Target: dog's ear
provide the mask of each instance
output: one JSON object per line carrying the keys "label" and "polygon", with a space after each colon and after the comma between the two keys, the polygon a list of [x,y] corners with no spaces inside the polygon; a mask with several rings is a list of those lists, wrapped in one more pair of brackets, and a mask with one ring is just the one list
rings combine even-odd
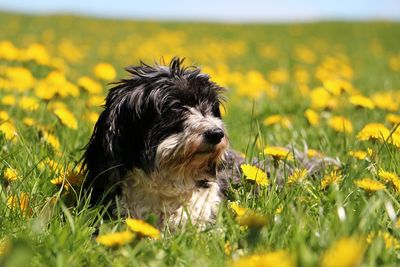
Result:
{"label": "dog's ear", "polygon": [[130,87],[128,83],[122,83],[111,89],[106,99],[104,114],[106,116],[105,121],[107,128],[105,134],[105,141],[109,145],[110,153],[114,156],[118,156],[120,143],[118,140],[129,131],[133,129],[140,118],[142,113],[142,106],[144,90],[143,86]]}
{"label": "dog's ear", "polygon": [[139,167],[145,170],[151,169],[151,160],[147,158],[148,154],[142,152],[151,145],[147,143],[147,136],[154,123],[159,117],[166,106],[173,105],[175,101],[171,99],[167,86],[171,86],[168,80],[161,77],[155,77],[157,81],[162,81],[159,85],[149,77],[142,77],[134,76],[134,79],[123,80],[110,90],[105,102],[104,121],[100,123],[103,128],[104,139],[103,144],[104,150],[112,156],[113,161],[123,164],[126,168]]}
{"label": "dog's ear", "polygon": [[[104,109],[95,125],[93,133],[87,146],[83,158],[83,164],[87,171],[87,177],[83,187],[93,188],[92,197],[92,201],[96,202],[101,198],[103,194],[113,186],[118,190],[115,186],[125,174],[127,170],[139,165],[143,160],[138,158],[139,152],[143,147],[143,133],[146,126],[144,112],[146,97],[144,97],[145,89],[143,85],[130,81],[122,81],[110,90],[105,102]],[[110,192],[111,197],[116,192]]]}

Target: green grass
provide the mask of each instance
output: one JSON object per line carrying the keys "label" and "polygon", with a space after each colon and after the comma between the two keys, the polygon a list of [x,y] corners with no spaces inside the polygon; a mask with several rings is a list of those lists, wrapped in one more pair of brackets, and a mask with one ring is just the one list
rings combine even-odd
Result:
{"label": "green grass", "polygon": [[[259,135],[265,145],[283,145],[291,144],[301,149],[304,143],[331,156],[340,158],[343,165],[343,182],[322,191],[320,181],[328,169],[318,177],[309,177],[305,183],[276,190],[274,186],[263,188],[256,194],[257,186],[245,180],[231,190],[232,199],[266,217],[268,223],[260,229],[247,229],[239,225],[227,201],[222,204],[216,224],[205,231],[199,232],[194,226],[173,233],[165,232],[162,240],[136,239],[130,244],[116,248],[107,248],[95,242],[96,226],[100,224],[100,234],[126,229],[123,218],[113,221],[102,221],[100,207],[88,207],[87,200],[80,198],[79,189],[65,191],[49,182],[58,175],[48,167],[40,168],[39,164],[49,157],[64,166],[73,166],[79,159],[92,131],[92,124],[83,118],[87,111],[101,112],[101,108],[87,106],[86,101],[92,96],[81,89],[79,97],[54,98],[50,101],[41,100],[37,111],[27,111],[16,105],[9,106],[0,101],[0,110],[8,113],[18,132],[15,143],[0,135],[0,241],[7,246],[0,256],[0,266],[224,266],[240,256],[285,249],[293,256],[297,266],[318,266],[323,253],[339,238],[353,236],[365,240],[367,235],[374,231],[389,232],[399,243],[400,231],[387,213],[392,205],[397,216],[400,209],[399,194],[389,186],[385,190],[369,194],[354,185],[354,180],[366,177],[376,177],[376,170],[383,169],[400,174],[400,154],[398,149],[388,144],[357,141],[356,136],[365,124],[373,122],[385,123],[385,116],[391,112],[381,109],[368,110],[356,108],[348,103],[349,93],[334,98],[338,101],[337,109],[320,111],[322,118],[319,126],[310,127],[302,114],[311,104],[310,96],[299,93],[294,75],[296,66],[304,69],[311,75],[307,84],[310,90],[322,85],[315,77],[316,70],[326,57],[346,56],[355,76],[349,82],[367,97],[382,91],[398,91],[400,87],[400,72],[389,66],[389,58],[400,57],[400,24],[388,22],[331,22],[291,25],[253,25],[114,21],[66,16],[35,17],[2,13],[0,17],[0,25],[7,25],[7,30],[0,31],[0,40],[9,40],[18,48],[25,48],[34,43],[43,44],[52,58],[63,58],[67,67],[62,69],[69,81],[75,84],[80,76],[87,75],[95,79],[92,70],[97,62],[110,62],[116,69],[119,77],[126,77],[123,67],[136,64],[141,59],[150,62],[164,56],[180,55],[189,62],[216,70],[221,63],[229,69],[219,76],[227,75],[228,96],[226,121],[232,148],[247,153],[247,159],[259,153],[255,140]],[[282,84],[277,84],[278,96],[274,99],[263,96],[255,100],[238,94],[238,82],[233,82],[232,73],[246,73],[251,70],[256,70],[267,78],[270,70],[285,69],[291,77]],[[371,244],[366,244],[362,266],[396,266],[400,264],[399,248],[386,248],[382,240],[377,239]],[[79,120],[79,130],[68,129],[46,108],[55,101],[64,102]],[[32,61],[6,60],[0,56],[0,66],[22,66],[30,71],[37,80],[43,79],[54,68]],[[41,139],[38,124],[28,128],[21,121],[27,117],[33,118],[42,126],[46,126],[60,141],[61,147],[58,152]],[[337,133],[329,127],[326,118],[341,114],[352,121],[354,129],[350,134]],[[292,127],[286,128],[278,125],[266,126],[262,124],[263,119],[273,113],[290,116]],[[29,207],[27,212],[7,206],[7,198],[26,192],[29,197]],[[360,161],[348,156],[348,150],[371,148],[376,155],[367,160]],[[314,63],[305,63],[296,57],[295,52],[298,47],[310,48],[316,56]],[[25,91],[7,90],[0,84],[0,100],[6,95],[13,95],[17,98],[35,95],[32,87]],[[3,173],[7,166],[14,168],[20,177],[15,181],[7,182]],[[79,52],[63,53],[60,44],[67,41]],[[265,46],[273,47],[277,52],[271,57],[263,55]],[[345,219],[339,219],[338,210],[345,210]],[[231,255],[226,254],[225,245],[230,243]],[[400,105],[400,97],[393,93],[394,101]],[[105,95],[108,83],[98,80],[103,86]],[[276,215],[276,209],[282,207],[282,212]]]}

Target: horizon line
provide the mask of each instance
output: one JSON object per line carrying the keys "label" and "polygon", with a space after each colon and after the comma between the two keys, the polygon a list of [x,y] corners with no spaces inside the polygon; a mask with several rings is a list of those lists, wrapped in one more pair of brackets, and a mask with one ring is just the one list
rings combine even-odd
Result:
{"label": "horizon line", "polygon": [[315,23],[318,22],[371,22],[375,21],[382,22],[400,22],[400,17],[396,18],[392,17],[377,16],[365,17],[333,16],[311,16],[313,17],[300,16],[296,18],[286,19],[288,18],[259,18],[255,19],[245,18],[238,19],[232,18],[223,18],[219,19],[212,17],[199,16],[193,17],[187,17],[183,16],[177,17],[161,16],[145,16],[137,15],[133,16],[123,15],[107,15],[93,12],[61,11],[63,10],[56,11],[52,10],[50,11],[18,10],[10,8],[0,8],[0,13],[4,13],[39,17],[42,16],[74,16],[84,18],[89,18],[109,20],[129,21],[160,22],[182,22],[197,23],[240,24],[264,24],[268,23],[275,24]]}

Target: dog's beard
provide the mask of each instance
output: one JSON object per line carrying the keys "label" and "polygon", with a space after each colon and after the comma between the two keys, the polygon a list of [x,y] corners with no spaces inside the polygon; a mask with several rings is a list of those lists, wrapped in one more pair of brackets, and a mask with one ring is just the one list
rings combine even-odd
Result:
{"label": "dog's beard", "polygon": [[[204,115],[192,108],[185,122],[183,131],[172,135],[163,140],[158,146],[156,154],[156,166],[158,170],[168,170],[168,172],[173,173],[175,177],[183,179],[202,180],[214,180],[216,168],[223,160],[224,154],[228,147],[228,140],[221,120],[211,115]],[[204,134],[208,129],[216,127],[224,131],[224,135],[218,144],[209,144],[204,137]]]}

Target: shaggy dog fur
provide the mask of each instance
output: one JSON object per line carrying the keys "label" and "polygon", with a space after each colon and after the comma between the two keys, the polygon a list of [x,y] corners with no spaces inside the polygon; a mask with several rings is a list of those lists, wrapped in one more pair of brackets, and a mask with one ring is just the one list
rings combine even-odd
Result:
{"label": "shaggy dog fur", "polygon": [[118,203],[124,215],[144,219],[150,215],[156,215],[160,226],[167,224],[174,228],[181,223],[185,223],[190,219],[192,223],[202,224],[213,221],[221,198],[217,177],[218,169],[224,161],[228,145],[227,134],[220,113],[220,106],[223,99],[222,94],[224,89],[211,81],[209,76],[200,72],[199,68],[182,66],[183,59],[174,58],[168,66],[150,66],[143,63],[126,69],[132,76],[128,79],[123,79],[110,90],[105,103],[104,109],[97,122],[83,158],[87,176],[83,186],[86,192],[90,192],[92,203],[112,203],[113,210]]}

